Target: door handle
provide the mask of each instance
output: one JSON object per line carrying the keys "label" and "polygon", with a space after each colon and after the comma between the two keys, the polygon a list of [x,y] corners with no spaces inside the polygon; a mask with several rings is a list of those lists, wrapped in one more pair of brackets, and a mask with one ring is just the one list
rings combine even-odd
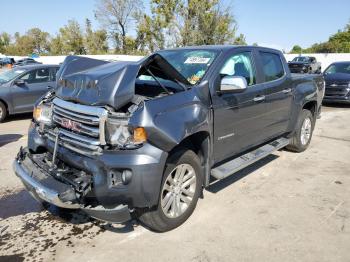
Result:
{"label": "door handle", "polygon": [[257,102],[264,101],[265,100],[265,96],[263,94],[262,96],[258,96],[253,99],[256,103]]}
{"label": "door handle", "polygon": [[292,91],[291,88],[287,88],[289,89],[284,89],[283,92],[284,93],[286,94],[291,92]]}

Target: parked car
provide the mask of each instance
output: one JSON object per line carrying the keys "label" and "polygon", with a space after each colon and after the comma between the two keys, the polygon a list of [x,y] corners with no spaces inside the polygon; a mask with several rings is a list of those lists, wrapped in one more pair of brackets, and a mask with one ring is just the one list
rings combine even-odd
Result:
{"label": "parked car", "polygon": [[350,61],[345,61],[343,62],[337,62],[333,63],[325,70],[324,75],[325,82],[326,84],[324,102],[333,102],[350,103]]}
{"label": "parked car", "polygon": [[15,62],[16,61],[12,58],[6,57],[2,57],[4,58],[0,58],[0,67],[3,67],[9,65],[13,65]]}
{"label": "parked car", "polygon": [[14,164],[15,172],[36,199],[64,208],[81,209],[92,217],[111,222],[122,223],[135,216],[154,231],[167,231],[179,226],[191,215],[204,188],[209,186],[211,179],[222,179],[266,156],[275,150],[285,147],[296,152],[303,152],[310,143],[316,119],[320,111],[324,88],[323,75],[291,75],[284,57],[280,51],[261,47],[213,46],[201,46],[159,51],[137,62],[121,62],[113,63],[81,57],[67,57],[57,74],[57,88],[37,103],[28,135],[28,147],[20,150]]}
{"label": "parked car", "polygon": [[31,58],[23,58],[25,59],[21,59],[14,63],[14,66],[22,66],[34,64],[42,64],[42,63],[35,60]]}
{"label": "parked car", "polygon": [[292,73],[313,73],[320,74],[322,71],[321,67],[321,63],[317,62],[316,58],[315,57],[303,56],[297,56],[299,57],[295,57],[293,60],[288,62],[288,64],[289,68]]}
{"label": "parked car", "polygon": [[35,102],[43,95],[47,92],[49,87],[53,87],[55,84],[56,78],[56,73],[59,68],[57,65],[30,65],[28,66],[16,67],[12,69],[4,71],[0,73],[0,123],[9,115],[20,113],[31,112],[33,109]]}

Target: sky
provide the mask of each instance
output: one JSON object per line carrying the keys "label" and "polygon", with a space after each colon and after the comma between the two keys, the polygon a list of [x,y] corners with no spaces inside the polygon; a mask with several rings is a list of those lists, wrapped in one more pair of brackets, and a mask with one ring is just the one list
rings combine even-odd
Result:
{"label": "sky", "polygon": [[[238,33],[243,33],[246,37],[247,44],[257,43],[262,46],[272,47],[289,51],[295,43],[305,48],[310,46],[314,43],[319,42],[326,41],[330,35],[336,33],[339,29],[343,29],[350,19],[350,0],[237,0],[224,0],[226,5],[230,5],[238,25]],[[33,0],[29,1],[25,0],[2,0],[0,4],[1,10],[0,32],[6,31],[12,34],[16,32],[24,33],[29,29],[33,27],[38,27],[52,34],[57,33],[59,28],[66,24],[69,19],[74,19],[83,24],[86,17],[92,20],[95,28],[100,27],[94,16],[94,11],[96,0]],[[149,10],[149,0],[144,0],[145,10]]]}

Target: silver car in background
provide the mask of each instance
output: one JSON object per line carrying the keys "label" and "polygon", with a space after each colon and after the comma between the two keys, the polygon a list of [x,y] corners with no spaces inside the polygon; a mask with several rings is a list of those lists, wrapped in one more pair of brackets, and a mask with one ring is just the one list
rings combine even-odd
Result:
{"label": "silver car in background", "polygon": [[9,115],[21,113],[31,112],[36,101],[47,92],[50,88],[55,86],[56,76],[59,66],[57,65],[49,65],[35,64],[37,65],[32,65],[16,67],[12,69],[3,71],[0,74],[0,123]]}

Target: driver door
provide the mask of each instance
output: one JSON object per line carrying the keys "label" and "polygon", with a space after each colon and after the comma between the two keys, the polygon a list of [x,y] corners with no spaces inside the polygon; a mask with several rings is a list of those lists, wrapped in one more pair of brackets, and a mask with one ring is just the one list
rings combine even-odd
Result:
{"label": "driver door", "polygon": [[261,128],[265,125],[264,120],[265,107],[264,98],[264,85],[257,80],[257,71],[255,65],[255,54],[251,51],[236,51],[229,56],[221,69],[216,82],[216,90],[220,90],[221,79],[226,75],[235,76],[243,76],[247,81],[247,88],[240,92],[216,92],[213,96],[214,128],[214,154],[215,162],[219,162],[231,157],[260,143],[264,139]]}

